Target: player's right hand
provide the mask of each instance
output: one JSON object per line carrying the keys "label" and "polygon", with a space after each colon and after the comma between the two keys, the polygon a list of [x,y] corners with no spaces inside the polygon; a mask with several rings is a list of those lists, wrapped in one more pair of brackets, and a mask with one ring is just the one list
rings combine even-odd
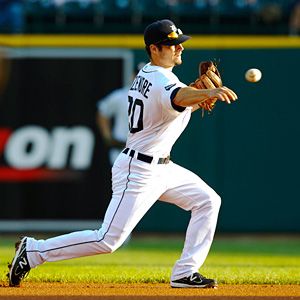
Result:
{"label": "player's right hand", "polygon": [[214,99],[221,100],[219,101],[227,102],[229,105],[232,101],[236,101],[238,98],[238,97],[235,92],[228,88],[224,86],[221,87],[212,89],[206,90],[209,91],[209,98]]}

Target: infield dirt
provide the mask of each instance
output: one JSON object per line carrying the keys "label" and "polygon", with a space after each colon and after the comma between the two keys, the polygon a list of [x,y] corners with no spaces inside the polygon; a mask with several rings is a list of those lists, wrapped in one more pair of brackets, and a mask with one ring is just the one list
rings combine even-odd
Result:
{"label": "infield dirt", "polygon": [[243,299],[250,300],[268,300],[300,299],[300,285],[221,285],[216,289],[176,289],[172,288],[167,284],[99,284],[51,283],[24,283],[22,287],[18,288],[11,288],[4,285],[0,286],[0,299],[36,299],[40,300],[45,299],[68,299],[73,300],[89,298],[90,299],[116,299],[127,300],[132,299],[136,300],[145,299],[162,299],[167,300],[172,299],[179,300],[183,299],[187,300],[191,299],[214,300],[212,299],[233,300],[239,300]]}

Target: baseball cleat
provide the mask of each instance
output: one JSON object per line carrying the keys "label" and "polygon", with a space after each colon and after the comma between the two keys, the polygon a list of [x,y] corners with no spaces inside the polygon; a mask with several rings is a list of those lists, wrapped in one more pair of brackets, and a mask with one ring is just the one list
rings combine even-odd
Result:
{"label": "baseball cleat", "polygon": [[9,279],[9,286],[13,287],[18,286],[19,286],[21,282],[28,274],[31,268],[30,267],[26,252],[26,244],[27,238],[25,237],[19,241],[15,244],[16,252],[12,262],[8,267],[9,267],[8,279]]}
{"label": "baseball cleat", "polygon": [[184,277],[180,279],[171,281],[171,287],[176,288],[216,288],[217,286],[217,281],[213,279],[210,279],[206,278],[202,275],[196,272],[191,275],[187,277]]}

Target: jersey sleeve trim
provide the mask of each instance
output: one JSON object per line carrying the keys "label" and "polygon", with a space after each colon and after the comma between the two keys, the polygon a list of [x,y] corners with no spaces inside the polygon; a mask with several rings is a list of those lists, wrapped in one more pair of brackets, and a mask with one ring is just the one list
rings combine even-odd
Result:
{"label": "jersey sleeve trim", "polygon": [[171,104],[174,109],[179,112],[183,112],[186,108],[187,107],[183,107],[178,105],[174,103],[174,99],[176,96],[181,87],[176,87],[178,88],[175,88],[172,92],[170,96]]}

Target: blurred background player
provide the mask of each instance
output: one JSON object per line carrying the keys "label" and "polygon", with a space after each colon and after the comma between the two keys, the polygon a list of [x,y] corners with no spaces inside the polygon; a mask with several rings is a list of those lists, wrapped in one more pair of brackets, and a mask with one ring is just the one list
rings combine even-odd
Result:
{"label": "blurred background player", "polygon": [[[10,75],[10,61],[5,51],[1,49],[0,50],[0,97],[1,97],[3,93],[4,92],[7,85],[8,80]],[[1,100],[1,98],[0,98],[0,102]]]}
{"label": "blurred background player", "polygon": [[[114,90],[103,98],[97,102],[97,112],[96,119],[99,130],[102,137],[107,148],[109,148],[109,156],[110,164],[112,165],[119,154],[125,147],[128,131],[128,92],[130,85]],[[136,67],[136,69],[132,77],[134,78],[136,74],[146,63],[140,62]]]}
{"label": "blurred background player", "polygon": [[298,36],[300,33],[300,0],[294,0],[291,6],[291,11],[289,21],[289,34],[292,36]]}
{"label": "blurred background player", "polygon": [[125,146],[128,130],[128,123],[127,106],[128,102],[127,97],[129,86],[125,86],[115,90],[102,99],[98,101],[97,106],[97,112],[96,119],[98,127],[103,139],[104,143],[109,150],[109,156],[110,164],[113,165],[113,163],[120,152]]}

